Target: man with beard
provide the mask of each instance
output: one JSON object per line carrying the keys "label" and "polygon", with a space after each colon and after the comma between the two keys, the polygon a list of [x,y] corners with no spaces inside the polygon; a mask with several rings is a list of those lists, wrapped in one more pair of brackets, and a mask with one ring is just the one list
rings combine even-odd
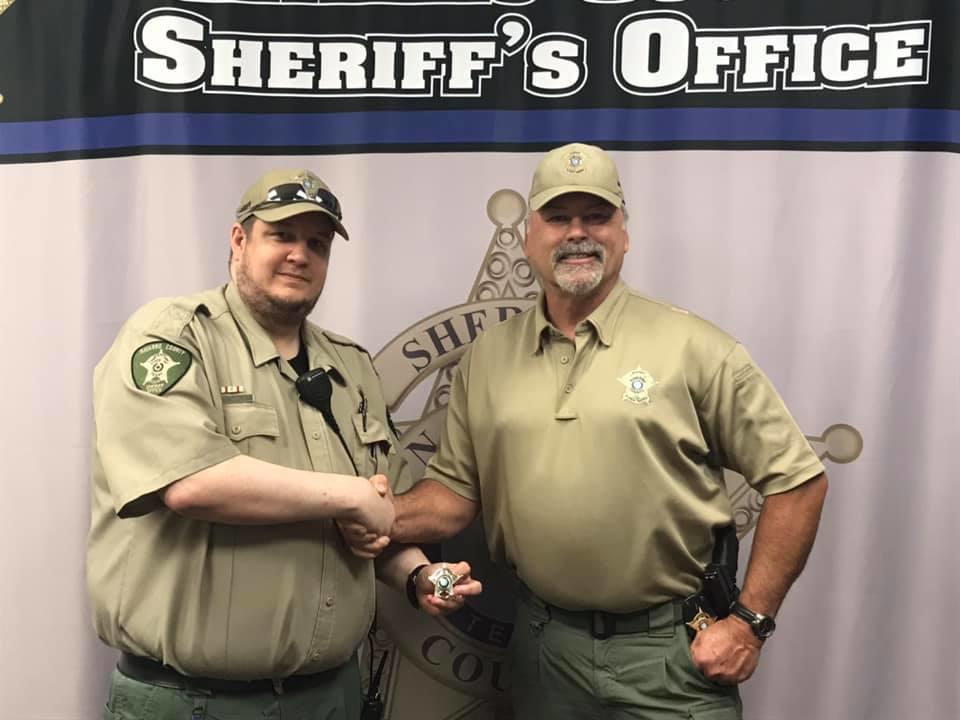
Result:
{"label": "man with beard", "polygon": [[[397,437],[392,431],[380,384],[367,352],[348,339],[321,329],[306,320],[322,292],[335,233],[348,239],[338,199],[318,177],[305,169],[264,174],[243,196],[230,234],[230,284],[194,295],[150,302],[129,319],[94,372],[95,440],[87,574],[96,630],[104,642],[122,651],[103,717],[165,719],[296,717],[357,720],[362,701],[357,651],[372,622],[375,599],[374,565],[370,553],[352,552],[342,539],[338,525],[349,520],[386,534],[395,518],[385,475],[398,473]],[[419,549],[394,547],[378,559],[377,574],[433,615],[461,606],[463,595],[480,592],[465,562],[449,568],[463,578],[448,599],[435,598],[429,576],[441,566],[426,565],[426,572],[410,573],[428,562]]]}
{"label": "man with beard", "polygon": [[[613,159],[598,147],[574,143],[548,152],[532,179],[524,249],[543,287],[537,306],[484,332],[465,353],[452,384],[444,432],[423,479],[410,492],[395,498],[397,517],[389,537],[400,542],[435,542],[460,532],[481,510],[491,555],[515,571],[521,586],[512,646],[512,697],[516,717],[571,720],[623,718],[723,720],[742,717],[737,684],[751,676],[782,600],[802,568],[814,540],[827,483],[822,466],[770,383],[735,339],[694,315],[636,294],[619,279],[629,241],[624,195]],[[734,607],[708,608],[703,573],[713,557],[716,535],[732,524],[733,514],[723,478],[723,467],[734,469],[765,496],[742,592]],[[385,540],[351,525],[347,534],[358,546],[372,551]]]}

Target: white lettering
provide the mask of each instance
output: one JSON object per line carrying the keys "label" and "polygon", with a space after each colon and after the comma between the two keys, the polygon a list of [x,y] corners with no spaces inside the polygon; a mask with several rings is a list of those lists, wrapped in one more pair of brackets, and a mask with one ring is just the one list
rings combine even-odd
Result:
{"label": "white lettering", "polygon": [[741,91],[830,88],[834,89],[927,83],[929,75],[931,24],[928,20],[860,27],[849,26],[811,27],[697,29],[689,15],[672,11],[642,11],[623,18],[617,26],[614,41],[614,72],[618,85],[632,95],[659,95],[677,92]]}
{"label": "white lettering", "polygon": [[[259,86],[261,82],[260,73],[260,61],[264,43],[258,40],[239,40],[223,38],[217,38],[212,41],[213,59],[213,73],[210,81],[212,85],[224,87],[241,87],[254,88]],[[237,69],[239,69],[239,77],[234,76]]]}
{"label": "white lettering", "polygon": [[436,76],[438,69],[437,59],[442,58],[444,49],[442,42],[434,41],[432,42],[412,42],[403,44],[403,71],[401,87],[406,90],[422,90],[427,88],[427,76]]}
{"label": "white lettering", "polygon": [[270,88],[283,89],[310,89],[313,85],[313,73],[305,69],[305,60],[315,61],[312,44],[307,42],[275,41],[270,44],[270,67],[268,84]]}
{"label": "white lettering", "polygon": [[773,86],[773,69],[783,68],[786,56],[789,49],[788,38],[784,33],[774,35],[749,35],[743,38],[744,48],[744,70],[740,81],[745,85]]}
{"label": "white lettering", "polygon": [[366,77],[363,65],[366,60],[367,51],[362,43],[325,43],[318,46],[319,62],[320,73],[316,85],[318,89],[364,89],[366,84]]}
{"label": "white lettering", "polygon": [[[826,82],[833,84],[852,84],[866,81],[869,75],[869,60],[862,56],[870,47],[870,38],[865,32],[838,32],[828,35],[821,44],[821,71]],[[854,54],[861,55],[860,59],[855,59]]]}
{"label": "white lettering", "polygon": [[787,85],[809,85],[816,84],[818,80],[815,68],[818,36],[814,34],[797,34],[792,37],[793,51],[792,61],[787,80]]}
{"label": "white lettering", "polygon": [[202,23],[182,15],[165,15],[155,14],[138,26],[139,32],[138,39],[142,45],[139,54],[138,76],[149,83],[161,86],[183,87],[196,84],[203,79],[206,69],[206,64],[202,49],[190,43],[201,43],[205,35],[205,29]]}
{"label": "white lettering", "polygon": [[721,71],[728,71],[734,68],[734,58],[739,52],[737,37],[730,36],[696,37],[698,62],[693,81],[694,85],[722,88]]}
{"label": "white lettering", "polygon": [[586,59],[586,41],[576,36],[562,36],[558,34],[545,34],[534,39],[527,48],[525,55],[525,89],[532,94],[544,96],[562,96],[577,92],[585,83],[587,74]]}
{"label": "white lettering", "polygon": [[371,84],[371,88],[387,90],[395,88],[396,82],[396,68],[397,42],[377,41],[372,44],[374,55],[374,72]]}
{"label": "white lettering", "polygon": [[926,74],[926,58],[917,57],[917,52],[929,52],[929,33],[926,27],[912,27],[911,28],[880,31],[875,34],[876,54],[876,62],[874,70],[874,79],[881,81],[924,78]]}
{"label": "white lettering", "polygon": [[689,65],[689,50],[691,42],[691,30],[686,23],[674,17],[653,17],[627,24],[619,36],[621,51],[619,61],[620,76],[628,86],[643,89],[648,92],[669,91],[681,84],[687,76]]}
{"label": "white lettering", "polygon": [[450,52],[450,70],[448,78],[448,88],[455,90],[469,90],[476,89],[477,85],[476,78],[482,74],[488,72],[492,62],[498,54],[495,42],[489,41],[482,42],[461,42],[451,43]]}

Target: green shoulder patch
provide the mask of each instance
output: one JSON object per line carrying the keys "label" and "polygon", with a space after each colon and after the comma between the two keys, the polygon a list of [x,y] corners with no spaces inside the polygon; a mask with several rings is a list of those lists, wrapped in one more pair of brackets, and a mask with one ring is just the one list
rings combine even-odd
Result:
{"label": "green shoulder patch", "polygon": [[179,380],[185,375],[192,362],[192,357],[189,351],[177,345],[164,341],[157,341],[143,345],[134,351],[131,360],[132,379],[139,389],[157,395],[162,395],[176,385]]}

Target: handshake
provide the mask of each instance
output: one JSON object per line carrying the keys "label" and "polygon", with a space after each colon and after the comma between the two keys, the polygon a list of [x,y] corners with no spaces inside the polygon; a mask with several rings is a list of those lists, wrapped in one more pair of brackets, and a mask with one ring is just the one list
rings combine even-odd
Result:
{"label": "handshake", "polygon": [[[471,577],[471,567],[467,562],[449,563],[429,563],[419,548],[407,546],[398,548],[379,562],[376,575],[398,589],[404,586],[410,603],[434,616],[448,613],[462,607],[466,596],[479,594],[482,589],[481,582]],[[358,477],[357,502],[353,503],[353,511],[337,519],[336,523],[344,540],[352,553],[360,558],[373,559],[381,555],[391,543],[391,536],[395,534],[397,515],[393,494],[386,475],[373,475],[368,482]]]}

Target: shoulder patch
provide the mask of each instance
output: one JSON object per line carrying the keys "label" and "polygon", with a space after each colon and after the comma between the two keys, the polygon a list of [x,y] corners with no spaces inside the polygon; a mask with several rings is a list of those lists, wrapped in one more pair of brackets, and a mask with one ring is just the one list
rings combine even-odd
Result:
{"label": "shoulder patch", "polygon": [[131,369],[133,381],[138,388],[152,394],[161,395],[173,388],[186,373],[192,363],[192,356],[189,351],[182,347],[166,341],[156,341],[141,346],[134,351],[131,358]]}

